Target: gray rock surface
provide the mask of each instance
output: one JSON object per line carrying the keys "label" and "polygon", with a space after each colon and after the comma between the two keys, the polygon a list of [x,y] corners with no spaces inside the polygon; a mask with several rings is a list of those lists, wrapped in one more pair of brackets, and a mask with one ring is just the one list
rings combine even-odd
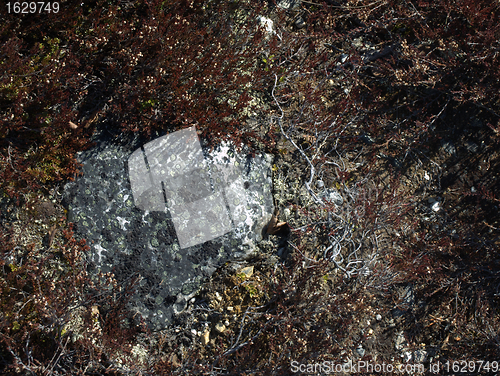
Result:
{"label": "gray rock surface", "polygon": [[[158,182],[146,173],[141,181],[138,161],[143,157],[142,149],[131,150],[108,142],[79,154],[82,175],[66,185],[64,194],[70,221],[75,222],[77,232],[90,245],[88,260],[95,275],[100,271],[114,273],[118,281],[125,284],[137,278],[136,291],[130,307],[132,312],[140,314],[153,330],[159,330],[171,323],[174,315],[183,311],[189,299],[196,294],[201,283],[225,261],[250,258],[257,253],[257,244],[262,238],[262,230],[272,216],[273,208],[271,189],[271,158],[267,155],[252,156],[245,152],[237,153],[232,145],[226,143],[209,154],[205,148],[196,149],[199,142],[189,151],[197,158],[182,156],[182,150],[178,149],[180,144],[161,142],[157,139],[143,146],[149,166],[140,166],[152,171],[157,168]],[[160,162],[155,168],[153,158],[164,153],[178,158],[176,163],[170,165]],[[219,211],[215,217],[208,215],[212,209]],[[176,167],[180,167],[178,173],[172,173]],[[217,230],[207,229],[207,223]],[[142,190],[131,189],[142,185]]]}
{"label": "gray rock surface", "polygon": [[301,0],[279,0],[281,1],[277,1],[277,6],[283,9],[289,10],[294,9],[298,9],[301,3]]}

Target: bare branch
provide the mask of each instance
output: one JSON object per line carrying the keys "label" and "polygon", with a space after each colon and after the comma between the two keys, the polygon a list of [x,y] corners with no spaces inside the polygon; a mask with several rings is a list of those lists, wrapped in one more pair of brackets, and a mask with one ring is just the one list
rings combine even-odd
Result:
{"label": "bare branch", "polygon": [[300,149],[297,145],[289,135],[284,132],[282,125],[282,120],[284,116],[284,113],[276,98],[274,93],[277,83],[278,78],[275,73],[275,82],[271,93],[273,98],[281,113],[281,116],[277,118],[281,133],[300,153],[308,163],[310,167],[310,176],[309,181],[304,183],[308,192],[312,197],[316,203],[322,206],[326,206],[324,202],[320,199],[317,196],[311,188],[311,184],[312,184],[315,173],[315,169],[313,165],[308,157],[301,148]]}

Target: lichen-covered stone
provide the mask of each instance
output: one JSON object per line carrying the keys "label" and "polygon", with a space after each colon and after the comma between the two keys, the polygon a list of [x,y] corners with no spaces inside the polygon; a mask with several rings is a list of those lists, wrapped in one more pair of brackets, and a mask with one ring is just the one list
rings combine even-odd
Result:
{"label": "lichen-covered stone", "polygon": [[[90,248],[88,260],[94,271],[113,272],[119,282],[127,283],[137,278],[136,291],[131,303],[131,310],[143,316],[153,330],[158,330],[169,324],[174,314],[181,312],[190,298],[197,292],[203,280],[207,277],[221,264],[230,260],[249,258],[257,253],[256,244],[262,239],[261,232],[271,217],[273,210],[271,191],[271,158],[265,154],[252,157],[246,152],[237,153],[231,144],[222,145],[209,154],[204,147],[200,162],[210,170],[199,170],[195,180],[172,175],[164,186],[167,200],[152,209],[134,197],[129,176],[130,160],[137,148],[118,146],[108,142],[79,154],[82,175],[65,186],[65,203],[68,208],[69,220],[76,223],[77,233],[88,241]],[[213,232],[216,236],[202,243],[185,238],[182,245],[179,241],[179,221],[183,220],[192,224],[208,221],[196,218],[198,204],[200,213],[211,204],[210,197],[218,195],[223,198],[221,211],[226,211],[229,219],[229,231],[221,233],[219,223],[212,223],[220,229]],[[203,176],[212,180],[197,197],[182,194],[182,189],[188,184],[199,184]],[[194,209],[184,213],[184,207],[171,205],[176,201],[188,205],[194,203]],[[150,191],[157,197],[159,192]]]}

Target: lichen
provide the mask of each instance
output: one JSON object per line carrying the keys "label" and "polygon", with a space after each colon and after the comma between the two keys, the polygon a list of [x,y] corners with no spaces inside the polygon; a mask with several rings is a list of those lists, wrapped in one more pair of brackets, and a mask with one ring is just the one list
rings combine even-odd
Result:
{"label": "lichen", "polygon": [[[226,234],[205,243],[182,249],[177,239],[177,230],[172,221],[171,213],[139,210],[135,205],[131,187],[127,177],[127,159],[132,151],[117,146],[107,145],[84,151],[78,156],[84,173],[65,187],[65,199],[69,212],[76,222],[79,234],[88,241],[91,249],[88,255],[92,273],[114,271],[118,282],[124,283],[133,275],[143,278],[132,300],[137,310],[155,330],[165,327],[171,320],[174,313],[198,290],[201,283],[219,265],[233,257],[243,258],[255,254],[255,242],[259,241],[260,232],[256,231],[255,221],[266,221],[261,216],[272,215],[272,202],[270,188],[269,158],[263,156],[254,160],[244,178],[233,174],[234,184],[241,184],[241,189],[235,191],[239,194],[228,198],[238,227]],[[235,154],[227,144],[218,153],[206,154],[215,163],[224,163],[239,166],[245,166],[239,161],[247,161],[246,155]],[[163,315],[153,314],[144,299],[152,290],[157,291],[153,298]],[[214,197],[209,196],[206,201],[212,208],[214,213],[224,213],[227,207],[215,203]],[[193,221],[196,211],[178,213],[182,221]],[[209,229],[212,233],[217,234],[217,223],[211,223]],[[106,202],[105,210],[97,197],[104,197]],[[180,158],[175,158],[177,167],[182,168]],[[249,189],[243,188],[243,183],[252,182]],[[179,307],[173,307],[171,301],[178,301]],[[156,283],[159,277],[163,280],[161,284]]]}

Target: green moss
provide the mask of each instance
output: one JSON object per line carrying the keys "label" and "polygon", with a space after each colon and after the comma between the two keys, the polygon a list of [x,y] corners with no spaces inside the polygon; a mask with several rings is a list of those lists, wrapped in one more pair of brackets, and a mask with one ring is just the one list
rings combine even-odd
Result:
{"label": "green moss", "polygon": [[14,321],[12,325],[12,331],[18,331],[20,329],[20,325],[18,321]]}
{"label": "green moss", "polygon": [[263,62],[265,66],[264,69],[267,73],[267,71],[274,66],[274,55],[271,55],[267,58],[262,58],[262,62]]}
{"label": "green moss", "polygon": [[18,268],[15,264],[9,264],[8,266],[11,271],[12,272],[16,271]]}
{"label": "green moss", "polygon": [[149,99],[149,100],[139,102],[138,104],[139,108],[140,111],[144,111],[153,107],[158,103],[158,100],[153,99]]}
{"label": "green moss", "polygon": [[249,285],[245,285],[245,288],[250,296],[251,297],[257,296],[258,295],[258,291],[257,287],[251,284],[247,284]]}
{"label": "green moss", "polygon": [[63,327],[61,330],[60,335],[61,337],[65,336],[68,332],[69,331],[65,328],[67,327]]}

